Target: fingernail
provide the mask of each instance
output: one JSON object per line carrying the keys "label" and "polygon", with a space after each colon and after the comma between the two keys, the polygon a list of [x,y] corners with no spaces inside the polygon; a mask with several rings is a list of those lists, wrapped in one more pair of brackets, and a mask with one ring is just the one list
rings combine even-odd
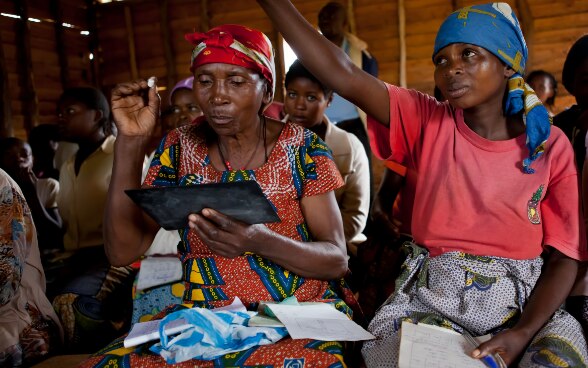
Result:
{"label": "fingernail", "polygon": [[155,87],[157,82],[157,78],[154,76],[153,76],[148,79],[147,83],[149,87],[150,88],[151,88]]}
{"label": "fingernail", "polygon": [[204,215],[210,215],[210,211],[207,209],[203,209],[202,212]]}
{"label": "fingernail", "polygon": [[480,354],[480,350],[479,349],[475,349],[472,353],[472,356],[477,358]]}

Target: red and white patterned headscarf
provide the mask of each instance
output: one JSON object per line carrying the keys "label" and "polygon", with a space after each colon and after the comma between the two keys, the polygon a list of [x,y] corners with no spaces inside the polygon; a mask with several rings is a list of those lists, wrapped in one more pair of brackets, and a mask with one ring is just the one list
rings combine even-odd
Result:
{"label": "red and white patterned headscarf", "polygon": [[273,47],[268,37],[263,33],[257,30],[238,25],[222,25],[211,29],[205,33],[194,33],[185,35],[185,39],[196,46],[192,51],[190,72],[199,66],[212,63],[224,63],[244,67],[255,71],[262,75],[272,85],[272,98],[275,90],[275,67]]}

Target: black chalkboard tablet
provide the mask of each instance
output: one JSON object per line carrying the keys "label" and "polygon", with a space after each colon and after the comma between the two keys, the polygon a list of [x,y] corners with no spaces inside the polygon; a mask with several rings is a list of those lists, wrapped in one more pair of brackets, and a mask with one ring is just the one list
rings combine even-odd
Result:
{"label": "black chalkboard tablet", "polygon": [[239,182],[203,184],[192,186],[145,188],[147,189],[125,190],[126,194],[162,227],[167,230],[174,230],[184,228],[187,224],[187,216],[192,213],[198,213],[204,208],[211,208],[236,219],[249,224],[279,222],[280,220],[272,205],[265,196],[256,181],[243,181]]}

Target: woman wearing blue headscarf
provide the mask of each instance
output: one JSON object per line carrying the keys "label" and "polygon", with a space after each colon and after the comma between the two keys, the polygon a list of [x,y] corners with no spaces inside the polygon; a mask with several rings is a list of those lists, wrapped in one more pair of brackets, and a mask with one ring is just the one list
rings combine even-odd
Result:
{"label": "woman wearing blue headscarf", "polygon": [[378,339],[365,343],[362,353],[369,367],[393,367],[398,365],[400,328],[403,321],[433,324],[476,335],[493,334],[492,338],[471,352],[476,357],[499,354],[506,363],[524,366],[586,366],[586,343],[578,322],[560,308],[574,281],[579,261],[588,260],[579,208],[577,176],[572,148],[561,130],[552,126],[546,110],[522,77],[527,59],[527,48],[517,19],[508,4],[498,3],[470,6],[452,13],[440,27],[434,46],[435,82],[448,101],[440,103],[425,94],[387,84],[359,70],[341,52],[318,34],[287,0],[258,0],[305,66],[326,85],[368,113],[372,149],[382,159],[398,162],[417,173],[412,220],[413,243],[404,244],[408,255],[396,284],[396,290],[378,311],[369,328]]}

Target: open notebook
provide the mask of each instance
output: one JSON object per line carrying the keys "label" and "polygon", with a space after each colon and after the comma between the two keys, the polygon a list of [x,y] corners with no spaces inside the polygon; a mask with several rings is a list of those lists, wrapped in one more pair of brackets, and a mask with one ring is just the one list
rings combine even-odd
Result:
{"label": "open notebook", "polygon": [[[472,358],[470,354],[474,349],[469,341],[462,335],[452,330],[440,327],[424,324],[414,324],[403,320],[401,328],[401,338],[399,360],[398,364],[399,368],[420,368],[424,367],[453,368],[465,368],[478,367],[483,368],[488,366],[481,360]],[[487,335],[475,338],[478,344],[486,341],[490,339],[491,335]],[[497,364],[496,367],[501,366]]]}

